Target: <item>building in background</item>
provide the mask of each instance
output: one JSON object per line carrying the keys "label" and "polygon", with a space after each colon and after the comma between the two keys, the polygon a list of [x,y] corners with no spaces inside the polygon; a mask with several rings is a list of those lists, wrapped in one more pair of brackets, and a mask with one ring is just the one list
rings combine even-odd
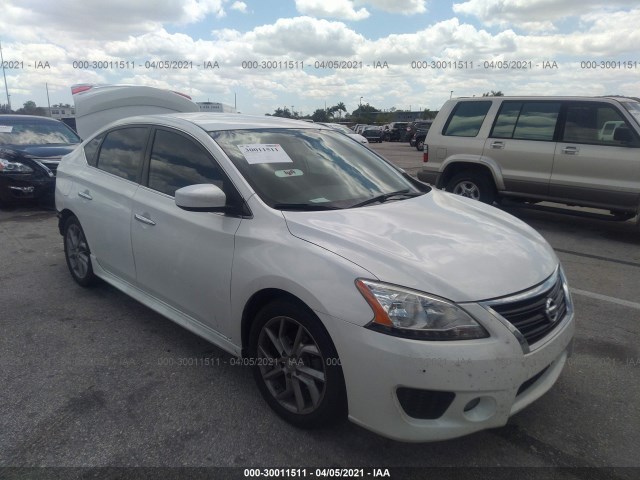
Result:
{"label": "building in background", "polygon": [[201,112],[206,112],[227,113],[236,113],[236,109],[232,106],[217,102],[212,102],[206,101],[208,102],[196,102]]}

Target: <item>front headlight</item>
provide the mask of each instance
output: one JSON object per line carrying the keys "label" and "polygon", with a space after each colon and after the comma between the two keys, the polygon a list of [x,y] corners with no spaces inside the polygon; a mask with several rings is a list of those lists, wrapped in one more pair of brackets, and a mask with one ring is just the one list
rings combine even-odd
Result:
{"label": "front headlight", "polygon": [[32,173],[34,170],[30,167],[22,163],[10,161],[4,158],[0,158],[0,173]]}
{"label": "front headlight", "polygon": [[384,333],[413,339],[432,340],[462,340],[484,338],[489,336],[487,331],[465,311],[453,303],[443,299],[420,292],[369,280],[358,279],[355,284],[374,311],[374,318],[367,327]]}

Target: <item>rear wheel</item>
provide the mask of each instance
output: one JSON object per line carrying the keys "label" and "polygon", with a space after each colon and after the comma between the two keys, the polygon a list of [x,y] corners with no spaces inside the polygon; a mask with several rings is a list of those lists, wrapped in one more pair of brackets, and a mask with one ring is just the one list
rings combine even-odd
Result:
{"label": "rear wheel", "polygon": [[314,428],[341,420],[346,416],[347,408],[344,380],[337,353],[329,335],[316,317],[304,307],[292,302],[278,300],[264,307],[257,316],[251,330],[249,346],[249,357],[252,361],[254,378],[263,397],[274,411],[288,422],[303,428]]}
{"label": "rear wheel", "polygon": [[72,216],[65,221],[64,228],[64,248],[66,263],[73,278],[80,286],[87,287],[93,285],[97,282],[97,278],[94,274],[91,262],[90,250],[85,236],[81,226],[77,218]]}
{"label": "rear wheel", "polygon": [[423,151],[424,149],[424,140],[418,140],[416,143],[416,149],[419,151]]}
{"label": "rear wheel", "polygon": [[446,186],[446,190],[455,194],[483,202],[488,204],[492,204],[496,198],[496,190],[492,179],[485,173],[470,170],[461,172],[453,176]]}

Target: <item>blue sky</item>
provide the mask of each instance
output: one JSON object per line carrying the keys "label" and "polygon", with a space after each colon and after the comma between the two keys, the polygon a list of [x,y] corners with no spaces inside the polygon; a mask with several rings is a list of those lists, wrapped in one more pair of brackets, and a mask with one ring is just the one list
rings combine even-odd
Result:
{"label": "blue sky", "polygon": [[[157,0],[83,0],[2,0],[0,34],[5,62],[12,62],[5,72],[14,109],[29,99],[46,106],[46,83],[49,87],[51,103],[71,103],[70,86],[76,83],[123,83],[144,84],[183,91],[198,101],[210,100],[233,104],[235,95],[242,113],[265,114],[283,105],[308,115],[318,108],[344,102],[350,112],[362,101],[381,109],[438,109],[449,96],[471,96],[498,89],[507,94],[603,95],[607,94],[640,95],[640,30],[640,3],[636,0],[469,0],[446,1],[426,0]],[[202,66],[203,61],[219,62],[220,68],[206,71],[201,66],[180,70],[145,68],[145,61],[179,60]],[[292,60],[304,63],[304,68],[248,69],[241,66],[248,61],[280,62]],[[322,61],[354,62],[364,67],[346,70],[314,68]],[[106,68],[76,68],[78,60],[109,62]],[[1,79],[0,103],[6,103],[5,82]],[[136,64],[136,68],[116,68],[114,62]],[[373,69],[373,62],[387,63],[388,69]],[[35,69],[37,62],[48,62],[49,68]],[[416,68],[415,61],[424,61],[427,68]]]}

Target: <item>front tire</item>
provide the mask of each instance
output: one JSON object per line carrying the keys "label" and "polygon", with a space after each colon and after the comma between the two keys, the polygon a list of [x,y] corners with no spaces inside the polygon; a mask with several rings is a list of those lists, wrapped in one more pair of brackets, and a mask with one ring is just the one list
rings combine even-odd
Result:
{"label": "front tire", "polygon": [[64,248],[66,263],[73,278],[80,286],[87,287],[94,285],[98,280],[93,271],[91,261],[91,253],[83,230],[77,218],[73,216],[66,220],[64,227]]}
{"label": "front tire", "polygon": [[447,183],[446,190],[449,192],[489,204],[493,204],[497,196],[495,186],[492,179],[488,175],[484,173],[473,171],[464,171],[453,176],[451,180]]}
{"label": "front tire", "polygon": [[254,378],[264,399],[276,413],[288,422],[300,428],[314,428],[337,422],[346,417],[347,409],[346,393],[342,371],[337,353],[329,335],[315,315],[299,304],[282,300],[277,300],[267,305],[258,313],[251,330],[249,344],[249,357],[252,361]]}

